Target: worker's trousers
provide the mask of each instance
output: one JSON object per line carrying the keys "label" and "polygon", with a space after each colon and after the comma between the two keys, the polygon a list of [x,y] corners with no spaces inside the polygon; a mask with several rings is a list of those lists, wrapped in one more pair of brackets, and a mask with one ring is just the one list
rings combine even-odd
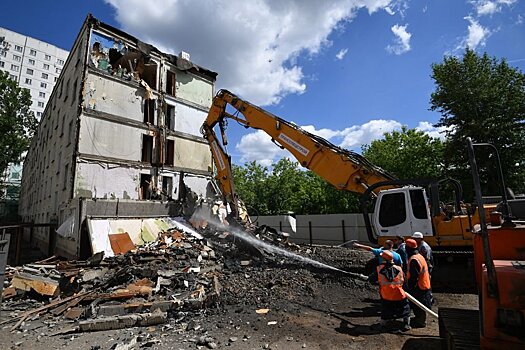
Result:
{"label": "worker's trousers", "polygon": [[[432,305],[432,295],[431,290],[424,291],[416,287],[414,290],[408,291],[411,295],[424,305],[430,309]],[[410,303],[410,306],[413,312],[415,317],[413,321],[413,326],[418,327],[426,327],[426,312],[413,303]]]}

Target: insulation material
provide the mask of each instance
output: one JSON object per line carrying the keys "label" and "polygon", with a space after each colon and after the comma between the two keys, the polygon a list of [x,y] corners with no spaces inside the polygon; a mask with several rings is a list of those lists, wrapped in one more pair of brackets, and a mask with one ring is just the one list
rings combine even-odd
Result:
{"label": "insulation material", "polygon": [[141,122],[143,121],[143,115],[142,102],[144,98],[144,89],[131,86],[105,78],[90,74],[87,79],[85,94],[85,107],[88,108],[114,115],[124,116],[130,119]]}
{"label": "insulation material", "polygon": [[211,106],[213,95],[213,85],[208,81],[186,72],[178,71],[176,78],[176,97],[189,101],[207,108]]}
{"label": "insulation material", "polygon": [[201,110],[181,104],[175,104],[175,130],[193,135],[195,136],[202,137],[200,129],[207,116],[207,114]]}
{"label": "insulation material", "polygon": [[65,238],[72,238],[75,232],[75,217],[71,216],[69,216],[60,226],[57,230],[56,229],[58,235]]}
{"label": "insulation material", "polygon": [[[112,158],[132,160],[133,161],[141,161],[142,152],[141,148],[142,130],[133,127],[94,118],[83,116],[81,120],[79,147],[79,153],[98,155]],[[134,140],[134,142],[129,141]]]}
{"label": "insulation material", "polygon": [[175,154],[174,165],[177,167],[192,169],[203,171],[210,171],[211,167],[211,153],[208,145],[206,144],[180,138],[176,138],[175,141]]}
{"label": "insulation material", "polygon": [[149,242],[155,241],[161,232],[174,228],[181,230],[197,238],[202,239],[203,237],[199,234],[181,217],[175,217],[169,218],[132,219],[87,219],[90,239],[93,253],[104,252],[104,256],[113,256],[116,254],[131,250],[133,246],[139,246]]}
{"label": "insulation material", "polygon": [[90,193],[92,198],[106,198],[110,199],[114,198],[127,199],[139,199],[139,195],[138,191],[140,175],[138,169],[125,167],[114,167],[101,163],[78,163],[78,168],[76,189],[79,194],[81,192],[85,194]]}

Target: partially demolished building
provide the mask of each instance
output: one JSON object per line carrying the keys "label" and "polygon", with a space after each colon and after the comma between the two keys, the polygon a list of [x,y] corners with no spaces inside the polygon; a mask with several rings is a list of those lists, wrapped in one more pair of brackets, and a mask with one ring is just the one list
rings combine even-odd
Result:
{"label": "partially demolished building", "polygon": [[[56,241],[57,253],[64,256],[86,256],[93,253],[93,233],[88,221],[94,218],[138,218],[176,216],[180,211],[179,201],[188,196],[205,196],[209,194],[212,163],[210,151],[199,130],[213,99],[216,73],[192,63],[184,51],[177,56],[166,54],[128,34],[97,20],[90,15],[84,23],[70,53],[44,112],[37,132],[32,142],[24,164],[19,213],[25,222],[45,223],[51,222],[62,228]],[[45,231],[34,231],[32,240],[45,250],[49,240]]]}

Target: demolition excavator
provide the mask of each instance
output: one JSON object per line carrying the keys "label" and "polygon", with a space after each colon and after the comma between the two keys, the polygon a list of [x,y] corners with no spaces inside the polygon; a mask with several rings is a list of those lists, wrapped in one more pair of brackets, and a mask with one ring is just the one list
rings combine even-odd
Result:
{"label": "demolition excavator", "polygon": [[[201,129],[203,136],[208,140],[216,169],[216,179],[222,193],[224,202],[231,208],[230,216],[245,223],[249,218],[236,192],[232,176],[231,160],[225,149],[228,142],[226,134],[227,121],[232,120],[246,127],[261,130],[268,134],[278,146],[289,151],[302,166],[309,169],[340,190],[361,194],[361,204],[369,240],[373,243],[381,243],[398,235],[405,236],[417,231],[422,232],[427,242],[436,250],[458,252],[472,251],[472,227],[479,222],[479,212],[475,210],[469,211],[461,204],[461,185],[453,179],[439,180],[400,180],[383,169],[373,164],[360,154],[341,148],[318,136],[304,130],[294,124],[276,116],[256,106],[226,90],[220,90],[214,98],[207,117]],[[445,214],[439,199],[439,187],[445,183],[450,183],[453,189],[455,201],[451,209]],[[375,199],[375,208],[371,216],[368,212],[369,202]],[[222,139],[220,143],[214,129],[218,126]]]}

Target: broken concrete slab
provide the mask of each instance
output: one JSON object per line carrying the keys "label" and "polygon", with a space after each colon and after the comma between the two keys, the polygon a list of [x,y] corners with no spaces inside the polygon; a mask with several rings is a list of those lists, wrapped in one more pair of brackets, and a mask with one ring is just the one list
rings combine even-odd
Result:
{"label": "broken concrete slab", "polygon": [[80,321],[78,325],[78,330],[82,332],[86,332],[128,328],[138,326],[150,326],[164,323],[167,319],[167,312],[156,311],[152,313],[138,314],[134,314],[119,316],[98,318],[93,320]]}

